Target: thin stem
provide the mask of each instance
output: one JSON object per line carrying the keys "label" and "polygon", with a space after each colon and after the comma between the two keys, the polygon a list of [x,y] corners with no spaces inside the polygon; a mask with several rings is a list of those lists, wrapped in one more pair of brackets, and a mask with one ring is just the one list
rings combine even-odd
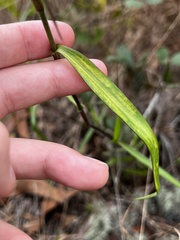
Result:
{"label": "thin stem", "polygon": [[110,139],[113,139],[113,136],[107,132],[100,128],[92,124],[90,124],[90,126],[88,127],[90,127],[98,132],[102,134]]}
{"label": "thin stem", "polygon": [[72,95],[73,98],[76,103],[78,110],[78,111],[83,119],[87,127],[90,127],[90,123],[87,117],[87,116],[84,111],[83,108],[82,104],[80,102],[79,97],[78,99],[77,95]]}
{"label": "thin stem", "polygon": [[42,0],[32,0],[32,1],[34,5],[34,6],[39,14],[45,29],[48,39],[49,40],[52,52],[55,53],[57,48],[53,37],[48,23],[45,12],[44,7],[41,1]]}
{"label": "thin stem", "polygon": [[78,108],[78,110],[85,123],[88,128],[91,128],[107,137],[111,139],[112,139],[112,135],[108,133],[102,129],[90,123],[88,119],[86,114],[85,113],[83,109],[83,107],[78,98],[76,95],[73,95],[73,97],[75,101]]}
{"label": "thin stem", "polygon": [[51,47],[51,49],[53,53],[55,52],[57,48],[53,37],[46,17],[44,10],[43,12],[39,12],[39,14],[43,23],[44,27],[46,31],[46,33],[48,37]]}

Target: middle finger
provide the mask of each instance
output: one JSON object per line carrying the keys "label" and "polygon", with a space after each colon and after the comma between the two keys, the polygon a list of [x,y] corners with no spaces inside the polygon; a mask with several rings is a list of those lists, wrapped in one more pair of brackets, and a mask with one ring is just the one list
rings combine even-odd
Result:
{"label": "middle finger", "polygon": [[[53,98],[59,96],[71,95],[80,93],[89,90],[88,86],[85,83],[73,67],[69,64],[67,60],[61,58],[61,60],[39,63],[28,65],[17,66],[1,70],[0,75],[0,102],[2,105],[1,107],[0,118],[2,118],[7,115],[7,114],[30,106]],[[98,60],[92,60],[102,71],[106,73],[106,69],[105,64]]]}

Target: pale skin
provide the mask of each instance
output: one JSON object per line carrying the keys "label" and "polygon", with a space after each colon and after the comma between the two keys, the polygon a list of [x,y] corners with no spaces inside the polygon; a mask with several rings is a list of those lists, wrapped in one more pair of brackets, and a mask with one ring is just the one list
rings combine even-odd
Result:
{"label": "pale skin", "polygon": [[[33,64],[21,64],[28,61],[45,58],[49,55],[50,48],[49,43],[42,25],[40,21],[30,21],[32,22],[17,23],[0,26],[0,119],[2,119],[10,113],[53,98],[84,92],[90,90],[84,82],[69,63],[64,59],[59,60]],[[82,155],[74,150],[59,144],[29,139],[23,139],[9,138],[9,133],[1,121],[0,124],[0,197],[4,197],[10,194],[16,186],[16,179],[51,179],[55,181],[74,188],[82,190],[93,190],[101,188],[107,182],[108,176],[108,169],[107,165],[97,160]],[[69,25],[59,22],[57,24],[63,38],[60,39],[53,23],[51,21],[50,24],[56,43],[61,43],[67,46],[72,47],[74,40],[74,35],[73,31]],[[0,239],[7,240],[30,240],[31,238],[18,229],[0,220]],[[98,60],[92,60],[104,73],[108,73],[104,64]]]}

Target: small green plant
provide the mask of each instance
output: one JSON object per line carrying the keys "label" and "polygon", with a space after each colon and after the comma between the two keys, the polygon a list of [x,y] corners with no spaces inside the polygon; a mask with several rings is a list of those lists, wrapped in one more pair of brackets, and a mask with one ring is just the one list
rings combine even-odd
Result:
{"label": "small green plant", "polygon": [[170,59],[170,63],[177,66],[180,66],[180,52],[176,52],[176,53],[172,55]]}
{"label": "small green plant", "polygon": [[[88,59],[83,55],[75,50],[62,45],[56,45],[53,38],[45,13],[43,3],[39,0],[32,0],[33,3],[40,16],[47,34],[51,47],[53,59],[58,59],[62,56],[65,57],[76,70],[82,78],[96,95],[117,115],[114,125],[112,133],[110,133],[96,126],[97,122],[97,116],[95,112],[91,110],[91,115],[94,119],[95,125],[91,123],[85,113],[82,105],[77,96],[70,96],[68,97],[70,101],[77,105],[77,107],[84,121],[89,128],[79,148],[80,151],[83,151],[84,147],[90,140],[94,131],[99,132],[110,139],[111,142],[117,146],[120,146],[127,152],[141,163],[153,171],[156,192],[146,196],[137,199],[143,199],[156,196],[160,189],[159,174],[167,180],[180,188],[180,182],[174,178],[164,170],[159,167],[159,151],[157,139],[148,123],[136,108],[114,83],[105,75]],[[130,50],[126,46],[122,45],[118,47],[116,56],[109,56],[108,61],[119,62],[125,65],[128,70],[136,72],[142,70],[146,64],[146,54],[143,54],[136,62]],[[133,139],[130,145],[128,145],[122,141],[120,141],[121,125],[121,119],[131,128],[136,135]],[[148,148],[151,155],[152,165],[148,158],[143,155],[133,147],[138,137],[145,143]],[[171,63],[175,64],[179,64],[179,53],[171,57]],[[168,57],[167,51],[159,51],[159,57],[161,61]],[[35,123],[34,118],[32,118],[32,123]],[[45,1],[47,9],[49,7]],[[148,4],[153,4],[152,2]]]}
{"label": "small green plant", "polygon": [[[43,3],[39,0],[32,0],[33,3],[40,16],[47,34],[51,46],[52,54],[55,60],[56,59],[60,58],[60,55],[64,56],[71,64],[76,70],[91,89],[105,104],[131,128],[143,141],[147,146],[151,155],[152,163],[152,167],[154,176],[154,180],[156,192],[147,196],[142,198],[151,197],[157,195],[160,189],[159,174],[159,152],[158,143],[156,138],[152,130],[147,122],[137,109],[112,81],[104,74],[88,59],[85,56],[71,48],[61,45],[56,46],[50,29],[48,23],[45,13]],[[86,123],[88,125],[96,130],[101,131],[101,130],[94,126],[90,124],[85,115],[82,106],[77,97],[78,96],[73,96],[74,99],[82,116]],[[110,135],[103,132],[113,140],[113,136]],[[119,123],[117,121],[116,125]],[[115,140],[117,141],[117,136]]]}

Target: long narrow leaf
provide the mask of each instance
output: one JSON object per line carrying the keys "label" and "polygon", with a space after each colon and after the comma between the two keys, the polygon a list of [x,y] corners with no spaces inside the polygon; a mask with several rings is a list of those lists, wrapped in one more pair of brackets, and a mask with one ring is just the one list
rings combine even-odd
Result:
{"label": "long narrow leaf", "polygon": [[[149,159],[139,152],[134,148],[133,147],[128,145],[124,143],[119,141],[118,144],[127,152],[135,158],[141,163],[151,169],[152,169],[152,167],[150,163]],[[165,170],[163,168],[159,167],[159,173],[161,177],[162,177],[177,187],[180,188],[180,182],[179,180],[175,178]]]}
{"label": "long narrow leaf", "polygon": [[118,142],[121,132],[121,119],[117,116],[116,115],[116,119],[114,127],[113,138],[113,142],[116,143]]}
{"label": "long narrow leaf", "polygon": [[111,80],[103,73],[88,59],[80,53],[72,49],[62,45],[59,45],[57,51],[61,54],[66,58],[81,76],[83,79],[96,95],[113,111],[120,117],[121,117],[126,124],[142,139],[147,146],[150,152],[152,161],[152,168],[154,176],[154,181],[156,190],[158,193],[160,189],[159,176],[159,154],[158,143],[156,138],[151,128],[147,122],[133,104],[129,100]]}

